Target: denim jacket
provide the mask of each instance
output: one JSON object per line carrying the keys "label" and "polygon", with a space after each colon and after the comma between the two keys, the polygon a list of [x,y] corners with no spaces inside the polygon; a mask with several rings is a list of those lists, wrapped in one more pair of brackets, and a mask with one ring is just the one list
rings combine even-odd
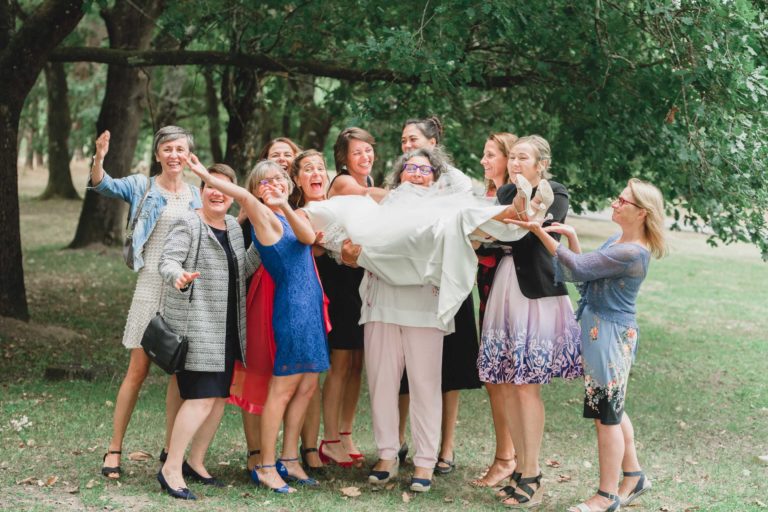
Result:
{"label": "denim jacket", "polygon": [[[153,184],[145,200],[133,234],[134,268],[137,272],[144,266],[143,255],[143,246],[149,238],[167,202],[165,198],[157,189],[154,178],[147,179],[143,174],[132,174],[123,178],[113,179],[105,171],[102,179],[98,185],[93,187],[89,179],[88,188],[107,197],[121,199],[129,203],[129,222],[132,222],[149,183]],[[202,207],[199,191],[196,187],[188,184],[192,193],[192,200],[189,205],[191,211]]]}

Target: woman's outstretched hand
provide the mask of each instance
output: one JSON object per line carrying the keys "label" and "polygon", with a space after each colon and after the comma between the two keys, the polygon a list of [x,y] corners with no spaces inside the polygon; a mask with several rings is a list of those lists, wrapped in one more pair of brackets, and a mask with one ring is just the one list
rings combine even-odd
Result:
{"label": "woman's outstretched hand", "polygon": [[177,290],[181,290],[185,288],[197,278],[201,275],[199,272],[189,272],[183,271],[181,276],[175,281],[174,285]]}
{"label": "woman's outstretched hand", "polygon": [[288,198],[287,194],[283,194],[281,190],[271,184],[267,184],[264,188],[265,189],[263,195],[262,199],[265,204],[269,206],[283,208],[288,207]]}
{"label": "woman's outstretched hand", "polygon": [[206,181],[210,178],[210,174],[205,166],[201,163],[196,155],[190,153],[188,157],[182,161],[186,164],[189,169],[202,180],[208,182]]}
{"label": "woman's outstretched hand", "polygon": [[95,142],[95,159],[98,161],[102,161],[108,152],[109,149],[110,133],[107,129],[98,136]]}
{"label": "woman's outstretched hand", "polygon": [[569,238],[576,235],[576,231],[574,227],[570,225],[553,222],[552,224],[543,228],[544,231],[550,233],[556,233],[564,235]]}

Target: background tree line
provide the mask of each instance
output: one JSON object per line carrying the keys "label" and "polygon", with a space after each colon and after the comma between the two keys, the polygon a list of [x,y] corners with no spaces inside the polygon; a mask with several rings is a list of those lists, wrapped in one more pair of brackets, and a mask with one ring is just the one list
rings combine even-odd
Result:
{"label": "background tree line", "polygon": [[[661,186],[677,220],[696,226],[711,226],[714,240],[754,242],[768,259],[766,144],[768,140],[768,23],[765,0],[578,2],[567,0],[520,2],[504,0],[421,0],[405,3],[365,0],[163,2],[159,0],[59,0],[27,1],[0,0],[0,69],[6,80],[0,92],[0,203],[0,314],[27,319],[18,217],[17,166],[20,148],[24,148],[23,166],[46,154],[51,180],[43,197],[76,197],[68,166],[74,151],[90,156],[95,135],[108,128],[114,136],[104,166],[113,177],[126,176],[147,154],[152,132],[165,124],[178,124],[192,130],[204,161],[225,161],[242,174],[251,168],[262,145],[275,136],[289,136],[304,146],[328,150],[340,128],[361,125],[377,136],[379,165],[399,152],[400,127],[405,118],[437,114],[445,121],[445,143],[459,167],[477,176],[481,173],[477,160],[485,139],[492,130],[543,134],[553,145],[555,178],[569,187],[575,209],[603,207],[631,175],[648,179]],[[124,205],[89,192],[85,195],[80,220],[70,247],[120,243],[125,219]]]}

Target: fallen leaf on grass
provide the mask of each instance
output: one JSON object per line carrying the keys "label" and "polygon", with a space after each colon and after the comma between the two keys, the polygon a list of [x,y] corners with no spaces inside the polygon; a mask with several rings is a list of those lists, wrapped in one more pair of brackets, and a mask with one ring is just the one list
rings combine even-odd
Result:
{"label": "fallen leaf on grass", "polygon": [[34,477],[28,477],[24,479],[16,482],[17,485],[31,485],[35,483],[36,483],[37,479]]}
{"label": "fallen leaf on grass", "polygon": [[561,463],[559,461],[552,459],[547,459],[545,462],[545,463],[548,467],[557,468],[561,467]]}
{"label": "fallen leaf on grass", "polygon": [[230,462],[228,461],[219,461],[218,464],[220,466],[229,466],[230,464]]}
{"label": "fallen leaf on grass", "polygon": [[45,482],[45,486],[49,486],[49,487],[55,484],[58,480],[59,479],[58,476],[50,476]]}
{"label": "fallen leaf on grass", "polygon": [[758,507],[763,508],[767,508],[768,506],[767,504],[759,500],[756,500],[755,503]]}
{"label": "fallen leaf on grass", "polygon": [[110,408],[114,407],[114,403],[112,401],[108,400],[105,401],[105,406],[109,408]]}
{"label": "fallen leaf on grass", "polygon": [[149,453],[140,449],[139,451],[132,452],[128,455],[128,459],[132,461],[145,461],[152,460],[153,456]]}
{"label": "fallen leaf on grass", "polygon": [[69,486],[71,487],[67,487],[63,490],[66,490],[64,491],[70,494],[75,494],[79,493],[79,486]]}
{"label": "fallen leaf on grass", "polygon": [[391,490],[394,489],[395,485],[395,483],[389,483],[385,485],[385,489],[387,490]]}
{"label": "fallen leaf on grass", "polygon": [[559,476],[558,474],[557,482],[559,483],[570,482],[572,477],[569,475],[561,474]]}
{"label": "fallen leaf on grass", "polygon": [[592,466],[591,462],[587,461],[583,461],[583,466],[588,469],[592,467]]}
{"label": "fallen leaf on grass", "polygon": [[452,503],[454,502],[454,498],[446,496],[444,499],[444,502],[447,503]]}
{"label": "fallen leaf on grass", "polygon": [[340,490],[342,494],[348,497],[357,497],[361,495],[361,493],[358,487],[344,487],[346,488],[341,488]]}
{"label": "fallen leaf on grass", "polygon": [[662,512],[671,512],[671,508],[667,506],[661,506],[659,510]]}
{"label": "fallen leaf on grass", "polygon": [[411,499],[411,497],[407,492],[403,492],[402,495],[402,499],[403,503],[409,503]]}
{"label": "fallen leaf on grass", "polygon": [[90,489],[98,485],[98,482],[96,480],[92,479],[88,481],[85,487],[87,488],[85,489]]}
{"label": "fallen leaf on grass", "polygon": [[688,424],[682,420],[678,422],[678,426],[681,430],[685,430],[688,429]]}

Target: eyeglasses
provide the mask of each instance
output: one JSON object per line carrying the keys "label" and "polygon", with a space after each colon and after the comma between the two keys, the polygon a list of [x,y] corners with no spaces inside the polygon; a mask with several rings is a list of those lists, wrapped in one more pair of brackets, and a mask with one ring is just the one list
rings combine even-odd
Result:
{"label": "eyeglasses", "polygon": [[262,185],[276,184],[275,183],[284,181],[286,179],[282,176],[275,176],[273,177],[265,178],[260,180],[259,183]]}
{"label": "eyeglasses", "polygon": [[409,174],[416,174],[417,172],[422,176],[428,176],[434,172],[435,168],[429,165],[425,165],[409,164],[407,163],[403,165],[403,170]]}
{"label": "eyeglasses", "polygon": [[629,204],[641,209],[643,209],[643,207],[620,196],[619,195],[616,199],[620,207]]}

